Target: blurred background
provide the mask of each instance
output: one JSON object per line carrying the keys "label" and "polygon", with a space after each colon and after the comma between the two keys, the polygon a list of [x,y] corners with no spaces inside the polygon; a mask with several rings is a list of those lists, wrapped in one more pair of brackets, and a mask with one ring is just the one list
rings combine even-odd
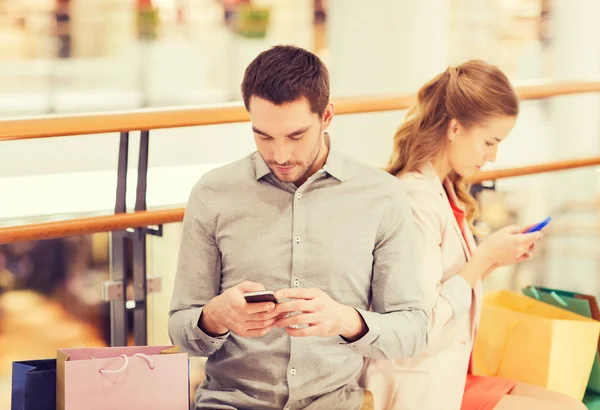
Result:
{"label": "blurred background", "polygon": [[[333,97],[415,93],[426,80],[450,66],[476,57],[499,65],[516,85],[533,84],[543,80],[582,80],[600,77],[600,0],[9,0],[0,0],[0,118],[24,117],[228,103],[240,100],[239,86],[246,66],[258,53],[276,44],[294,44],[317,53],[330,68]],[[0,245],[0,408],[8,408],[10,397],[10,368],[12,361],[54,356],[57,347],[110,345],[110,311],[101,296],[102,283],[109,279],[110,235],[101,233],[87,236]],[[592,168],[499,180],[493,190],[483,190],[478,196],[483,211],[477,226],[485,233],[511,223],[532,224],[552,214],[554,220],[535,260],[496,273],[486,284],[487,289],[516,289],[531,283],[597,295],[600,290],[600,250],[598,246],[600,217],[600,169]],[[0,147],[0,227],[112,213],[114,209],[119,138],[115,133],[77,137],[1,142]],[[154,209],[184,205],[193,184],[208,170],[246,155],[255,149],[248,123],[152,130],[148,179],[148,207]],[[515,130],[502,146],[493,169],[600,154],[600,95],[593,93],[525,101]],[[388,161],[393,133],[403,118],[404,111],[337,116],[330,131],[336,149],[378,168]],[[169,344],[166,326],[181,224],[165,224],[162,237],[148,236],[148,274],[162,277],[163,291],[149,296],[149,344]],[[200,383],[202,360],[193,366],[192,383]],[[130,161],[130,184],[135,185],[136,161]],[[140,134],[132,133],[131,153],[135,153]],[[132,205],[135,192],[130,193],[127,204]]]}

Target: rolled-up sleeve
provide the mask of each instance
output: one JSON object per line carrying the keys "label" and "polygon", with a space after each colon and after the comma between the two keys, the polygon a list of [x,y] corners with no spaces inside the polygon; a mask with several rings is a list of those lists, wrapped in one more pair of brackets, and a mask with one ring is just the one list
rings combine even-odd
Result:
{"label": "rolled-up sleeve", "polygon": [[204,307],[209,301],[220,293],[221,273],[221,256],[215,240],[215,234],[217,214],[210,208],[210,202],[213,192],[202,185],[202,179],[193,189],[188,202],[184,218],[175,282],[168,325],[169,333],[172,342],[179,345],[190,354],[204,357],[209,356],[218,350],[225,342],[229,333],[218,337],[212,337],[204,332],[199,326],[199,321]]}
{"label": "rolled-up sleeve", "polygon": [[382,217],[375,247],[371,287],[372,295],[371,311],[356,309],[362,316],[368,328],[367,334],[357,341],[348,344],[349,348],[364,356],[377,359],[389,359],[411,357],[419,353],[427,345],[428,331],[424,283],[421,277],[420,259],[416,256],[414,222],[407,196],[399,180],[393,192],[389,197]]}

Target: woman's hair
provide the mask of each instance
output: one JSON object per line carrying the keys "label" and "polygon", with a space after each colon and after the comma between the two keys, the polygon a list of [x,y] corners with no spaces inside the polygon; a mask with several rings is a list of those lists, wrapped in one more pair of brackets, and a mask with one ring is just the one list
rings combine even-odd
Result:
{"label": "woman's hair", "polygon": [[[450,120],[455,119],[465,128],[483,124],[494,116],[517,116],[519,111],[519,100],[506,75],[495,66],[480,60],[472,60],[455,67],[450,67],[427,83],[418,92],[416,104],[409,109],[404,121],[395,134],[392,154],[386,171],[397,176],[418,170],[427,162],[432,161],[446,149],[448,143],[447,132]],[[467,220],[471,226],[477,210],[477,202],[469,193],[470,183],[452,170],[448,176],[457,194],[459,201],[465,205]]]}

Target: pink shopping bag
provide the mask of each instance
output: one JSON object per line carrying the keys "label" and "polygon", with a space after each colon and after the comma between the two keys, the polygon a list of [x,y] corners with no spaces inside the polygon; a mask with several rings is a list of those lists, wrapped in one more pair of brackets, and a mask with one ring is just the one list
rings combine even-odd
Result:
{"label": "pink shopping bag", "polygon": [[180,353],[178,346],[139,346],[133,347],[57,349],[57,394],[56,398],[57,410],[178,410],[189,410],[189,375],[187,353]]}

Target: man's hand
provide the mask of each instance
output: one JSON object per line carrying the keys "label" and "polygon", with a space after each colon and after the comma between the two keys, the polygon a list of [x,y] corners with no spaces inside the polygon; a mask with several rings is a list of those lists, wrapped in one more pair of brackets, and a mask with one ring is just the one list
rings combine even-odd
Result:
{"label": "man's hand", "polygon": [[239,336],[248,337],[261,337],[268,333],[274,326],[278,314],[275,309],[275,304],[270,302],[258,303],[247,303],[244,298],[244,293],[248,292],[265,290],[261,284],[246,281],[229,289],[220,295],[212,299],[204,308],[199,323],[201,329],[211,336],[219,336],[231,331]]}
{"label": "man's hand", "polygon": [[[360,339],[368,332],[368,328],[361,315],[354,308],[338,303],[321,290],[317,289],[308,289],[296,288],[276,291],[277,300],[289,299],[293,300],[279,304],[275,310],[279,316],[293,312],[300,313],[294,316],[279,319],[276,323],[277,327],[286,328],[286,332],[292,336],[303,337],[309,336],[330,337],[338,335],[350,342]],[[308,328],[298,329],[290,326],[309,324]]]}

